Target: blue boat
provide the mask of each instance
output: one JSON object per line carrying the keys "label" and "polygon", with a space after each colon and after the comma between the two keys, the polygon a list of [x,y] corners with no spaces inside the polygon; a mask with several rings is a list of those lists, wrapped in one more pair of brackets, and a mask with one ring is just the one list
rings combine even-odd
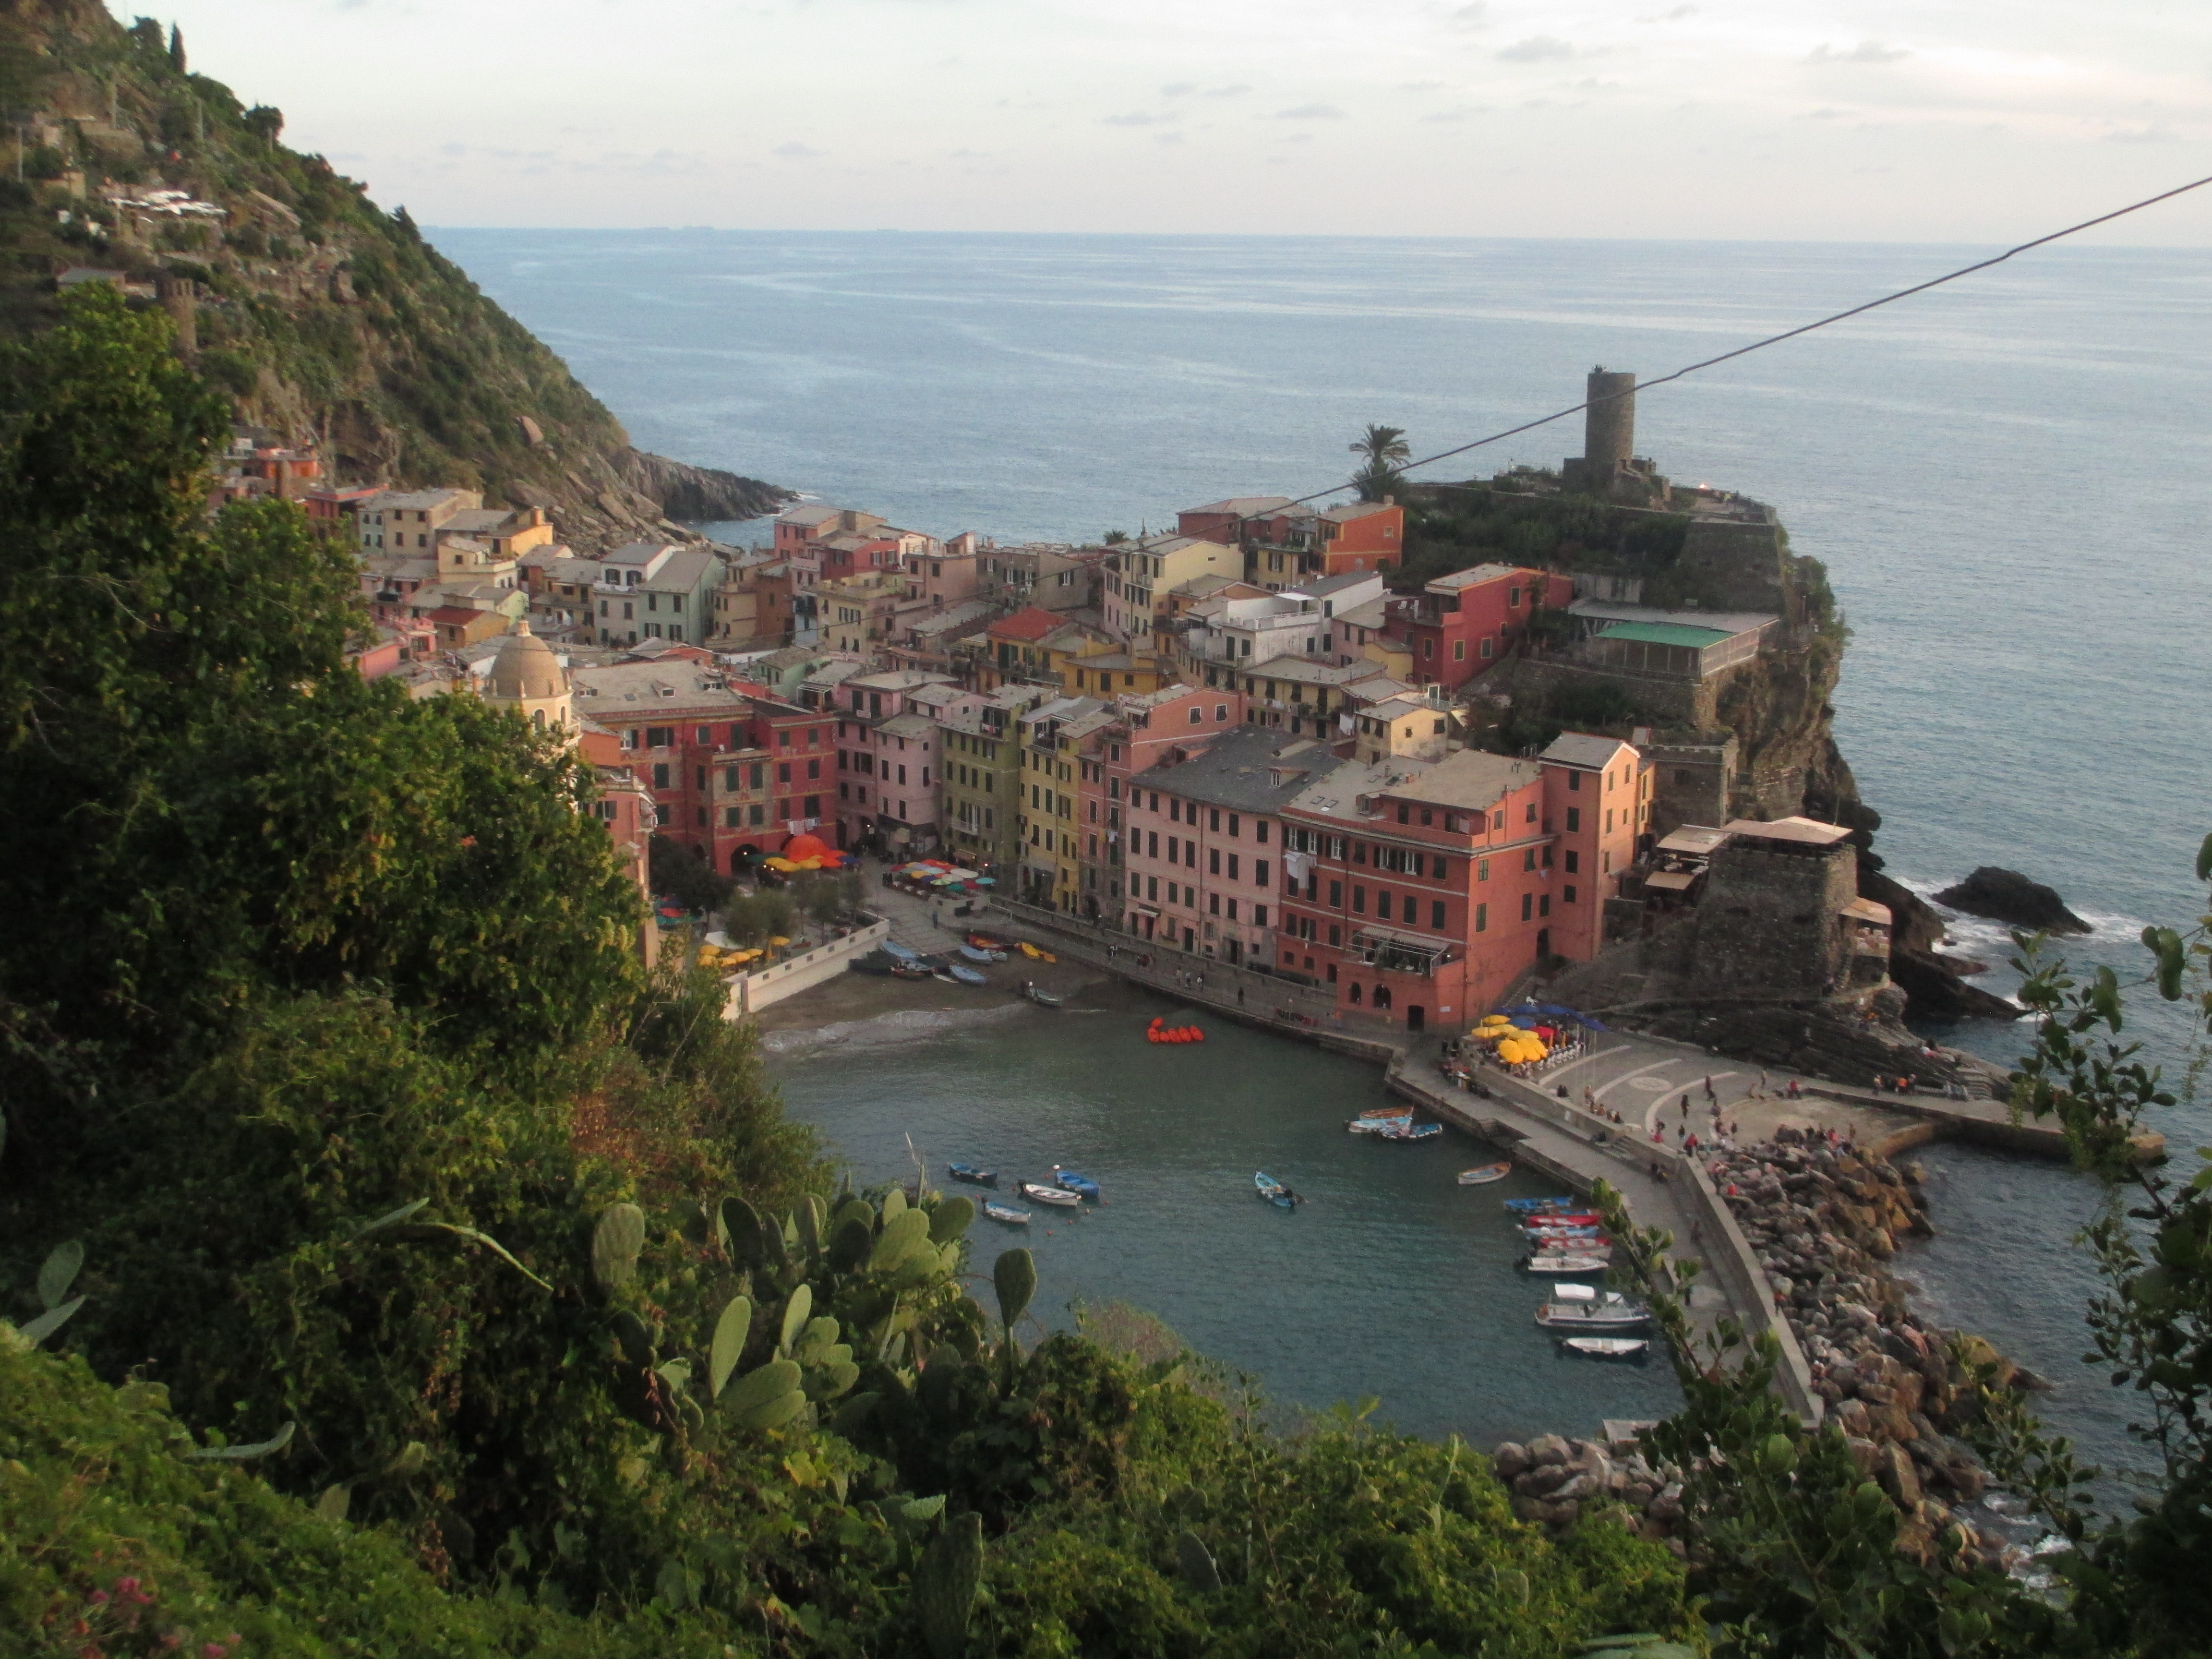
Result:
{"label": "blue boat", "polygon": [[1438,1123],[1407,1123],[1377,1132],[1376,1138],[1382,1140],[1412,1142],[1437,1137],[1443,1133],[1443,1126]]}
{"label": "blue boat", "polygon": [[1283,1209],[1293,1209],[1301,1200],[1299,1195],[1287,1186],[1263,1172],[1255,1172],[1254,1182],[1259,1197]]}
{"label": "blue boat", "polygon": [[1060,1187],[1083,1198],[1096,1201],[1101,1199],[1101,1188],[1097,1182],[1085,1176],[1056,1165],[1052,1167],[1055,1182]]}
{"label": "blue boat", "polygon": [[884,953],[903,961],[918,962],[922,953],[886,937],[879,942],[878,947]]}
{"label": "blue boat", "polygon": [[1032,1212],[993,1200],[987,1200],[982,1206],[984,1216],[995,1222],[1010,1226],[1027,1226],[1032,1218]]}
{"label": "blue boat", "polygon": [[1587,1201],[1569,1197],[1522,1198],[1504,1200],[1504,1207],[1516,1212],[1528,1212],[1557,1211],[1574,1208]]}
{"label": "blue boat", "polygon": [[956,1181],[981,1186],[994,1187],[997,1185],[998,1176],[994,1170],[962,1163],[953,1163],[947,1165],[950,1176]]}
{"label": "blue boat", "polygon": [[987,985],[988,981],[986,975],[974,969],[957,963],[947,963],[946,972],[954,979],[962,983],[975,986]]}
{"label": "blue boat", "polygon": [[971,962],[988,964],[1003,962],[1007,959],[1006,953],[989,951],[963,944],[958,947],[959,954]]}

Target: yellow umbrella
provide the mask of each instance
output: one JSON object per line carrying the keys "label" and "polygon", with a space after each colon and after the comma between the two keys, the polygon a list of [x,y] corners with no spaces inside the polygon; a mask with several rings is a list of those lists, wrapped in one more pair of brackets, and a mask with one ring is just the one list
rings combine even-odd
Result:
{"label": "yellow umbrella", "polygon": [[788,946],[792,942],[787,937],[781,936],[771,936],[767,942],[770,947],[779,947]]}

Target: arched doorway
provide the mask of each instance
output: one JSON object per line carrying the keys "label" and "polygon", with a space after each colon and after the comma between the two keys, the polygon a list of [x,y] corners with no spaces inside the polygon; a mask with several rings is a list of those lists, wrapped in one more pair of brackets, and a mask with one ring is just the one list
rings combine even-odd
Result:
{"label": "arched doorway", "polygon": [[1362,1000],[1362,988],[1356,982],[1349,987],[1347,999],[1350,1004],[1354,1006],[1360,1006]]}
{"label": "arched doorway", "polygon": [[1379,985],[1375,989],[1372,999],[1372,1005],[1377,1011],[1387,1011],[1392,1007],[1392,996],[1388,986]]}

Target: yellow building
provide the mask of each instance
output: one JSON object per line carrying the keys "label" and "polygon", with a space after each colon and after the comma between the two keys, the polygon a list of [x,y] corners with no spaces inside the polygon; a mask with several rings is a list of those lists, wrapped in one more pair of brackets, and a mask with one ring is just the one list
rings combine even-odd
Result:
{"label": "yellow building", "polygon": [[1103,608],[1108,629],[1137,652],[1151,647],[1157,629],[1164,624],[1176,607],[1170,591],[1206,576],[1243,577],[1242,551],[1214,542],[1164,533],[1114,548],[1106,556]]}
{"label": "yellow building", "polygon": [[1019,794],[1018,895],[1024,902],[1069,914],[1077,913],[1081,879],[1078,758],[1085,735],[1114,718],[1109,706],[1091,697],[1060,697],[1042,704],[1020,717],[1021,769],[1016,781]]}

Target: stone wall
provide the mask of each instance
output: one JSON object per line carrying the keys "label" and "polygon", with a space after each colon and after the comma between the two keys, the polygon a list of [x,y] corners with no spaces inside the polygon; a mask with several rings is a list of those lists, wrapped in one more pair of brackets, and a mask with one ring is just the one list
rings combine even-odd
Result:
{"label": "stone wall", "polygon": [[1712,857],[1696,914],[1695,994],[1720,995],[1738,993],[1818,997],[1844,983],[1849,969],[1849,943],[1838,913],[1856,894],[1856,849],[1846,842],[1823,850],[1769,850],[1763,845],[1736,840],[1720,848]]}
{"label": "stone wall", "polygon": [[1700,733],[1680,742],[1655,742],[1642,746],[1642,752],[1653,766],[1652,816],[1649,831],[1656,837],[1662,837],[1685,823],[1717,828],[1736,814],[1731,811],[1731,793],[1738,769],[1739,743],[1734,732],[1724,730]]}

